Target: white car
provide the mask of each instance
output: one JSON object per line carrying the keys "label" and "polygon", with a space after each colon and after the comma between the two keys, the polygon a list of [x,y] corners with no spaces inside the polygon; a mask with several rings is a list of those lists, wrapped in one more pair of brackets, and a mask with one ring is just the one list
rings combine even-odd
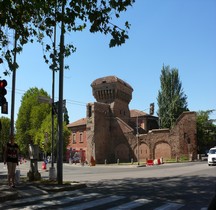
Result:
{"label": "white car", "polygon": [[211,148],[208,153],[208,165],[210,166],[215,164],[216,166],[216,147],[212,148]]}

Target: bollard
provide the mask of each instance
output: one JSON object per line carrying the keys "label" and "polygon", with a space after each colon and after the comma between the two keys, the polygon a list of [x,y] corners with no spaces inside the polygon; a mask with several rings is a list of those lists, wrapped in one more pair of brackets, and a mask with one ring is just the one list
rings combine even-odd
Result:
{"label": "bollard", "polygon": [[161,164],[165,163],[163,161],[163,157],[161,157],[160,160]]}
{"label": "bollard", "polygon": [[90,164],[91,166],[95,166],[96,165],[96,161],[94,159],[92,155],[91,158]]}
{"label": "bollard", "polygon": [[117,164],[119,164],[119,159],[117,159]]}
{"label": "bollard", "polygon": [[197,160],[201,160],[201,154],[197,154]]}
{"label": "bollard", "polygon": [[189,155],[189,161],[193,161],[193,154],[191,152]]}
{"label": "bollard", "polygon": [[135,163],[133,162],[133,158],[131,158],[131,164]]}
{"label": "bollard", "polygon": [[105,165],[107,164],[107,160],[105,158],[105,163],[104,161]]}

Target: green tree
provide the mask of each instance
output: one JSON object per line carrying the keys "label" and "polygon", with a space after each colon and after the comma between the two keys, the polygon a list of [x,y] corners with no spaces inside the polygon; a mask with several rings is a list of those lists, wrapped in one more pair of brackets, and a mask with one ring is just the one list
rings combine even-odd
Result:
{"label": "green tree", "polygon": [[[51,116],[49,113],[43,121],[40,128],[36,134],[35,137],[35,143],[38,144],[42,151],[47,155],[51,155],[52,151],[52,123]],[[63,143],[64,141],[63,149],[64,154],[65,154],[68,143],[69,145],[69,140],[70,132],[66,125],[66,123],[64,123],[63,134]],[[53,143],[54,151],[54,155],[56,158],[57,154],[57,138],[58,128],[57,123],[57,119],[55,116],[54,123],[54,139]]]}
{"label": "green tree", "polygon": [[47,115],[51,115],[51,105],[49,104],[42,103],[38,102],[38,96],[44,96],[48,97],[48,94],[42,89],[35,88],[31,88],[26,92],[22,98],[21,103],[21,105],[18,112],[18,115],[16,123],[16,135],[17,143],[19,144],[21,152],[24,154],[22,155],[28,156],[28,145],[31,143],[38,143],[35,141],[35,137],[37,133],[41,126],[42,122],[46,119]]}
{"label": "green tree", "polygon": [[9,141],[10,127],[10,119],[5,117],[1,117],[0,120],[1,124],[0,135],[0,146],[1,144],[0,151],[0,159],[4,160],[3,159],[3,151],[4,147],[7,143]]}
{"label": "green tree", "polygon": [[205,153],[205,151],[212,147],[216,145],[216,125],[212,122],[216,121],[210,119],[210,114],[215,110],[209,110],[205,111],[201,111],[197,112],[197,133],[198,147],[199,153]]}
{"label": "green tree", "polygon": [[[48,52],[49,56],[43,55],[47,64],[51,58],[50,69],[58,69],[58,55],[57,51],[53,51],[53,40],[49,45],[47,37],[52,39],[55,26],[60,24],[63,21],[65,25],[64,32],[73,32],[82,31],[87,28],[92,33],[99,32],[111,36],[109,46],[112,47],[122,45],[128,38],[128,32],[130,25],[127,20],[122,27],[117,25],[114,21],[120,18],[121,13],[126,11],[136,0],[123,0],[119,1],[113,0],[108,1],[104,0],[68,0],[70,1],[62,0],[57,1],[55,0],[30,0],[26,1],[20,0],[2,0],[0,3],[0,35],[1,39],[0,46],[0,50],[2,54],[0,58],[0,63],[8,62],[9,71],[17,68],[18,64],[12,59],[15,52],[21,52],[25,44],[34,41],[35,39],[43,44],[45,52]],[[66,57],[76,50],[75,45],[68,43],[63,50]],[[8,30],[11,34],[15,32],[15,40],[17,41],[17,45],[9,48],[11,36],[8,36]],[[62,7],[65,3],[64,15],[62,15]]]}
{"label": "green tree", "polygon": [[187,104],[187,97],[184,93],[182,88],[182,84],[179,78],[178,69],[174,68],[170,69],[169,65],[168,67],[163,65],[161,72],[160,80],[161,84],[161,90],[159,90],[157,99],[158,105],[159,111],[158,109],[158,114],[160,121],[160,126],[163,128],[169,128],[173,126],[176,120],[180,115],[184,111],[188,111]]}
{"label": "green tree", "polygon": [[6,75],[12,71],[16,70],[18,68],[18,64],[13,58],[16,53],[20,53],[22,50],[24,45],[30,42],[33,42],[35,36],[37,36],[37,31],[33,26],[32,28],[32,23],[37,16],[38,12],[40,13],[39,6],[37,6],[36,2],[32,1],[12,0],[2,0],[0,3],[0,35],[1,39],[0,46],[0,64],[4,63],[4,73]]}

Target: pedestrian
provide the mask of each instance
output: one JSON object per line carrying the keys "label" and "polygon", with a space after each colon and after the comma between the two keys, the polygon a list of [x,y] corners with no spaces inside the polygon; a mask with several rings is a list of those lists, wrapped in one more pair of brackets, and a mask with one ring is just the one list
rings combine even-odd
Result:
{"label": "pedestrian", "polygon": [[7,144],[4,151],[4,164],[8,163],[7,164],[8,176],[8,185],[13,188],[15,188],[15,177],[16,167],[18,164],[19,148],[17,144],[15,143],[14,136],[12,135],[10,135],[10,140]]}

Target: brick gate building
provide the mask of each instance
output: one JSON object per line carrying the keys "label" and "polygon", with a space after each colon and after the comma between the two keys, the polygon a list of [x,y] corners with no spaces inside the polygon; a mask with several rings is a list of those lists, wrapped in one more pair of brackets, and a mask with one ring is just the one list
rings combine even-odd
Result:
{"label": "brick gate building", "polygon": [[[72,131],[70,144],[67,149],[73,149],[73,148],[85,150],[86,158],[89,163],[92,157],[97,163],[112,163],[118,160],[121,162],[130,162],[132,158],[133,160],[146,161],[146,159],[154,159],[163,157],[165,159],[170,159],[184,156],[194,158],[197,156],[196,123],[196,112],[184,112],[177,120],[175,126],[171,129],[159,129],[158,121],[158,117],[153,116],[138,110],[129,110],[129,104],[132,98],[133,88],[126,82],[114,76],[109,76],[107,77],[99,78],[92,82],[91,86],[96,102],[87,104],[86,118],[75,122],[68,125],[68,128]],[[75,136],[80,136],[83,133],[86,138],[82,140],[82,144],[77,147],[73,140]]]}

